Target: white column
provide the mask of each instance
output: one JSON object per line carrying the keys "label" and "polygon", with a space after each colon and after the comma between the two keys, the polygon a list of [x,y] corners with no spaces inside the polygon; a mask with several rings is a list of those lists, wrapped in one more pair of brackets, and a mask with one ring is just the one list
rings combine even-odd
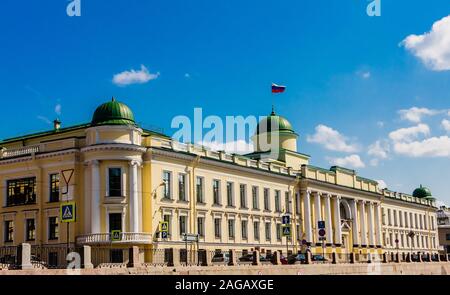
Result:
{"label": "white column", "polygon": [[101,225],[100,218],[101,214],[100,209],[100,180],[99,161],[91,161],[91,190],[92,188],[91,195],[91,234],[101,233]]}
{"label": "white column", "polygon": [[87,201],[91,199],[91,195],[90,191],[91,187],[88,185],[90,181],[90,170],[90,163],[85,161],[84,166],[84,196],[83,200],[84,206],[84,229],[85,233],[89,233],[91,230],[91,202]]}
{"label": "white column", "polygon": [[327,244],[331,245],[333,242],[332,218],[331,209],[331,195],[327,194],[325,197],[325,212],[326,216],[325,220],[326,228],[326,234]]}
{"label": "white column", "polygon": [[305,193],[304,191],[304,197],[303,199],[304,203],[305,217],[304,215],[305,224],[305,228],[306,240],[308,243],[312,243],[312,232],[311,213],[311,209],[310,196],[311,192],[310,191],[306,191]]}
{"label": "white column", "polygon": [[363,246],[367,246],[367,231],[366,227],[365,210],[365,201],[363,200],[362,199],[359,203],[360,220],[361,226],[361,245]]}
{"label": "white column", "polygon": [[316,240],[316,244],[319,243],[318,236],[318,230],[319,232],[318,225],[318,221],[320,221],[322,220],[321,207],[321,194],[317,192],[314,195],[315,219],[314,226],[316,229],[315,235],[314,239]]}
{"label": "white column", "polygon": [[334,237],[334,241],[335,245],[340,246],[342,243],[341,221],[340,210],[340,201],[341,197],[340,196],[336,196],[333,203],[334,205],[334,223],[335,227],[334,228],[334,232],[335,236]]}
{"label": "white column", "polygon": [[359,225],[357,216],[357,202],[358,201],[354,200],[351,202],[352,218],[353,219],[352,226],[353,244],[354,246],[358,246],[360,245],[359,234]]}
{"label": "white column", "polygon": [[381,205],[382,204],[379,203],[375,204],[375,216],[376,234],[376,246],[380,247],[381,245],[382,247],[382,230],[381,211]]}
{"label": "white column", "polygon": [[130,231],[135,233],[139,232],[139,212],[138,207],[139,209],[138,190],[138,163],[135,161],[131,161],[130,164],[130,220]]}
{"label": "white column", "polygon": [[371,201],[368,205],[368,218],[369,236],[369,245],[371,246],[375,246],[374,235],[374,225],[373,214],[373,204]]}

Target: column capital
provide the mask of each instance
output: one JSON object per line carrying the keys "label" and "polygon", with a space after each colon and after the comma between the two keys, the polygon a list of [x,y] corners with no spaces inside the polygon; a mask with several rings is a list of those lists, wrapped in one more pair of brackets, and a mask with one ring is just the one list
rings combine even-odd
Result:
{"label": "column capital", "polygon": [[84,166],[98,166],[100,162],[99,160],[86,160],[88,161],[84,161]]}
{"label": "column capital", "polygon": [[129,160],[129,165],[132,166],[136,166],[138,167],[142,165],[142,162],[137,160],[131,160],[130,162]]}
{"label": "column capital", "polygon": [[365,205],[367,202],[364,200],[358,200],[358,201],[360,204]]}

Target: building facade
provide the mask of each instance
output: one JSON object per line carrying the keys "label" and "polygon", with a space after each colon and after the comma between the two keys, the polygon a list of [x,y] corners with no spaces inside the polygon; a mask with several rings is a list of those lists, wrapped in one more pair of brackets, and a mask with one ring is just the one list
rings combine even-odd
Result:
{"label": "building facade", "polygon": [[[193,249],[226,250],[230,249],[293,252],[304,251],[308,248],[314,253],[357,253],[410,252],[437,253],[439,247],[435,201],[428,189],[420,187],[411,195],[379,189],[377,182],[357,175],[355,171],[340,167],[322,169],[309,164],[310,156],[297,152],[297,136],[289,121],[273,112],[259,123],[254,139],[256,151],[245,156],[213,151],[200,146],[180,143],[161,133],[142,129],[135,122],[132,111],[124,104],[114,100],[97,107],[91,123],[64,128],[55,120],[55,130],[3,140],[0,155],[1,209],[0,246],[17,245],[24,242],[34,245],[70,243],[80,245],[102,246],[106,245],[125,246],[135,245],[152,249],[183,248],[182,233],[198,234],[199,242],[188,245]],[[68,201],[76,202],[76,222],[68,224],[61,224],[60,205]],[[275,158],[261,147],[262,138],[280,141]],[[290,215],[291,238],[283,237],[283,215]],[[160,232],[160,222],[168,222],[168,238],[163,238]],[[319,238],[319,220],[325,224],[325,238]],[[112,231],[120,232],[119,238],[112,240]]]}
{"label": "building facade", "polygon": [[444,206],[442,206],[437,212],[437,213],[439,240],[440,245],[443,247],[442,250],[445,254],[449,254],[450,252],[450,209]]}

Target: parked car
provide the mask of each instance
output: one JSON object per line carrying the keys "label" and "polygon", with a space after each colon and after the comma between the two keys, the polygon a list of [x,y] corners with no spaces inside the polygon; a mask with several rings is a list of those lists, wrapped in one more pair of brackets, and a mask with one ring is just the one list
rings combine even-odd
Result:
{"label": "parked car", "polygon": [[239,261],[244,262],[249,262],[253,261],[253,254],[247,254],[243,255],[243,256],[239,258]]}
{"label": "parked car", "polygon": [[223,262],[227,263],[231,260],[230,259],[229,253],[217,253],[213,256],[212,261],[213,262]]}
{"label": "parked car", "polygon": [[280,260],[281,264],[286,265],[288,264],[288,260],[285,256],[281,255],[280,258]]}
{"label": "parked car", "polygon": [[273,255],[271,254],[266,254],[266,256],[264,256],[260,255],[260,261],[263,262],[271,262],[273,258]]}
{"label": "parked car", "polygon": [[322,255],[313,255],[312,257],[312,261],[319,261],[324,262],[329,261]]}

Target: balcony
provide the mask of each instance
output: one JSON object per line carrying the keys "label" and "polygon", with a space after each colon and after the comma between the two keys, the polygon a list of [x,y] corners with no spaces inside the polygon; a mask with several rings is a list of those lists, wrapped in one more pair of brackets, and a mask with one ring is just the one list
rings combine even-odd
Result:
{"label": "balcony", "polygon": [[77,237],[77,245],[99,245],[122,244],[152,244],[152,234],[148,233],[130,233],[122,232],[118,240],[111,240],[111,233],[104,233],[83,235]]}

